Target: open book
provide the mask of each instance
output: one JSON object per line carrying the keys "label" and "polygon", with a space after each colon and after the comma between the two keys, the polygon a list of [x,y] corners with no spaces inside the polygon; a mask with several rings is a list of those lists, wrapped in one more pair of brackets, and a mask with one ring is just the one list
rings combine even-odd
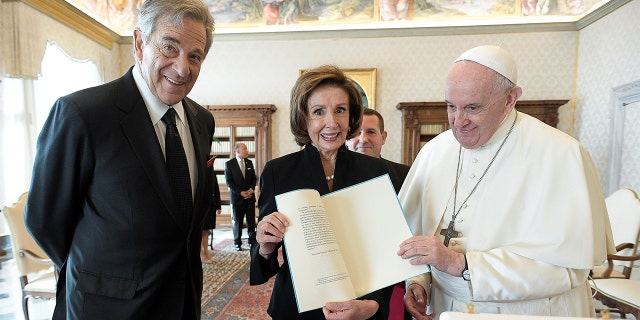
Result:
{"label": "open book", "polygon": [[276,196],[277,210],[287,216],[289,223],[284,240],[299,311],[303,312],[323,307],[326,302],[351,300],[426,272],[430,269],[425,265],[414,266],[397,255],[400,243],[412,235],[388,175],[384,175],[354,186],[333,192],[321,197],[317,191],[312,189],[296,190]]}

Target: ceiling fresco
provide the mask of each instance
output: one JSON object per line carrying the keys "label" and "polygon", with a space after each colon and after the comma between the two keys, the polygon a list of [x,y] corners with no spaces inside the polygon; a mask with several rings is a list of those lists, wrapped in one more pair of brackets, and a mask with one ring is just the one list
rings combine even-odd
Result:
{"label": "ceiling fresco", "polygon": [[[374,25],[378,28],[393,27],[397,24],[410,27],[412,23],[437,22],[455,24],[462,22],[468,23],[475,21],[499,24],[506,21],[510,23],[515,19],[526,24],[528,19],[544,17],[550,22],[556,21],[575,21],[604,2],[592,0],[205,0],[216,22],[216,29],[233,28],[244,28],[253,32],[257,29],[267,29],[277,25],[295,28],[309,28],[325,26],[348,29],[355,26]],[[66,0],[71,4],[88,14],[112,30],[122,35],[130,35],[134,27],[138,11],[144,0]]]}

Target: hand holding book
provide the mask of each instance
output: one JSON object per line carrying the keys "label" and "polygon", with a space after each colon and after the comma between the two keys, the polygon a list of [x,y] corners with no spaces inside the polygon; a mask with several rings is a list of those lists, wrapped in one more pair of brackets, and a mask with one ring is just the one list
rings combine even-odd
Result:
{"label": "hand holding book", "polygon": [[269,259],[271,255],[276,249],[278,245],[283,239],[287,227],[289,223],[286,216],[279,212],[275,212],[265,217],[258,223],[256,230],[256,241],[260,244],[259,253],[264,259]]}
{"label": "hand holding book", "polygon": [[396,254],[399,243],[412,236],[388,175],[384,175],[354,186],[336,191],[321,197],[317,191],[312,189],[297,190],[276,196],[278,211],[288,219],[284,240],[298,305],[299,312],[321,308],[329,301],[348,301],[428,271],[425,265],[414,266]]}

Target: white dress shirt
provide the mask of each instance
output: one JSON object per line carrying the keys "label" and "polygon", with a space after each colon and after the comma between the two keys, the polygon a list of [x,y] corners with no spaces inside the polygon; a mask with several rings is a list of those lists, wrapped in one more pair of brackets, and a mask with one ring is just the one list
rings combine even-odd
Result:
{"label": "white dress shirt", "polygon": [[189,126],[185,111],[181,101],[172,106],[168,106],[158,99],[150,90],[139,69],[137,64],[133,69],[133,77],[140,92],[147,108],[162,151],[166,158],[165,143],[166,127],[164,123],[161,119],[170,107],[174,107],[179,119],[176,123],[187,159],[189,168],[192,191],[192,197],[195,196],[197,181],[197,169],[192,137],[189,130]]}

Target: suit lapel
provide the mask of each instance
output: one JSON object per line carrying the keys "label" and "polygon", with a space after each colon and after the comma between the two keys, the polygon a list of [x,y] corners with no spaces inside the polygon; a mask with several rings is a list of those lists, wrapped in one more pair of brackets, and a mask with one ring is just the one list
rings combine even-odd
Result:
{"label": "suit lapel", "polygon": [[232,166],[233,174],[232,172],[235,181],[243,181],[243,178],[240,166],[237,159],[234,156]]}
{"label": "suit lapel", "polygon": [[177,208],[170,185],[168,172],[165,163],[164,156],[161,149],[146,106],[137,88],[130,69],[123,79],[117,100],[117,105],[122,111],[126,113],[121,122],[122,129],[129,140],[133,149],[142,165],[155,191],[178,225],[184,228],[184,219],[178,212]]}

